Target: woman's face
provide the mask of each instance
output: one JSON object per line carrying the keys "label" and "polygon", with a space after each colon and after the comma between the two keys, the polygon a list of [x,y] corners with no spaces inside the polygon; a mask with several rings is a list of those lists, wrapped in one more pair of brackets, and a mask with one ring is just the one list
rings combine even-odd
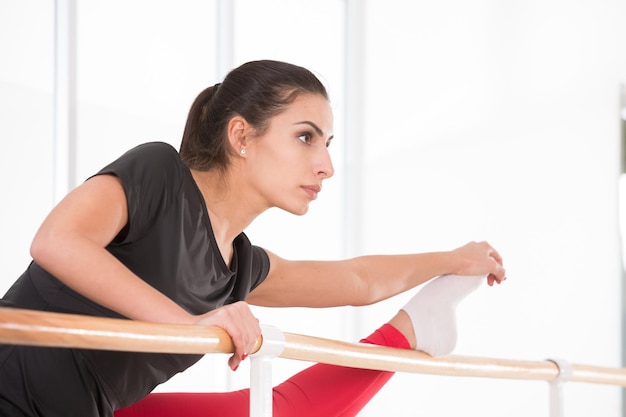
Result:
{"label": "woman's face", "polygon": [[247,143],[246,168],[250,170],[249,177],[252,185],[268,207],[278,207],[294,214],[302,215],[308,211],[309,203],[316,198],[322,187],[322,181],[335,174],[328,148],[333,136],[333,116],[328,100],[319,95],[302,94],[281,113],[273,117],[266,132]]}

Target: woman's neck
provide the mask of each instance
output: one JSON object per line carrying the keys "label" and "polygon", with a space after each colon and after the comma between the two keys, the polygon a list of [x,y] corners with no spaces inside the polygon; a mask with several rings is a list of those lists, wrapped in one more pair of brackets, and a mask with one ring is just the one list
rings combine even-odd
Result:
{"label": "woman's neck", "polygon": [[197,171],[192,169],[191,173],[202,195],[206,205],[215,237],[219,248],[228,264],[232,253],[232,244],[234,240],[264,209],[255,208],[246,197],[246,186],[234,176],[215,171]]}

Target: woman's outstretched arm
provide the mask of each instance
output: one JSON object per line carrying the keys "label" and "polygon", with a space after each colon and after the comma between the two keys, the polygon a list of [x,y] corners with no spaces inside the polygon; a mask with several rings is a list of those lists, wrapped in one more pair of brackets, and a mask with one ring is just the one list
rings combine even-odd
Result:
{"label": "woman's outstretched arm", "polygon": [[270,273],[264,282],[252,292],[247,300],[251,304],[269,306],[327,307],[349,305],[368,305],[388,298],[415,287],[437,276],[450,274],[471,276],[478,275],[485,275],[489,284],[498,283],[505,279],[505,270],[502,264],[502,258],[494,248],[486,242],[471,242],[461,247],[447,252],[395,255],[379,255],[363,256],[341,261],[291,261],[283,259],[270,252]]}

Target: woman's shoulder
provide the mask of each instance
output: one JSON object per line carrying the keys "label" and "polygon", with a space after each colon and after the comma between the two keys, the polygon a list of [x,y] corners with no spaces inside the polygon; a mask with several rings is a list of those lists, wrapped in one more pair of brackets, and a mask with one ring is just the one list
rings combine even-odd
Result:
{"label": "woman's shoulder", "polygon": [[180,160],[179,153],[171,144],[164,142],[147,142],[136,146],[125,153],[124,155],[146,158],[151,161],[161,162],[167,160],[167,159]]}
{"label": "woman's shoulder", "polygon": [[100,170],[96,175],[108,174],[117,176],[121,180],[128,198],[150,201],[159,201],[165,196],[173,197],[181,188],[184,181],[186,168],[180,158],[178,151],[170,144],[163,142],[148,142],[134,147]]}
{"label": "woman's shoulder", "polygon": [[128,235],[124,238],[132,241],[145,234],[161,216],[177,205],[179,192],[183,188],[186,168],[180,159],[178,152],[169,144],[162,142],[151,142],[138,145],[127,151],[100,171],[95,175],[114,175],[120,179],[127,200],[129,216],[129,227]]}
{"label": "woman's shoulder", "polygon": [[172,145],[164,142],[148,142],[136,146],[127,151],[114,161],[102,169],[98,174],[109,173],[114,173],[120,175],[124,173],[137,175],[142,173],[151,172],[171,173],[174,171],[179,171],[183,165],[178,152]]}

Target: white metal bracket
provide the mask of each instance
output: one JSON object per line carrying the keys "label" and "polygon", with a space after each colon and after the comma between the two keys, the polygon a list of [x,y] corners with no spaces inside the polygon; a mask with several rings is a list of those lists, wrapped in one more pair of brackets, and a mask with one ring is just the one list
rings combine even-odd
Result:
{"label": "white metal bracket", "polygon": [[564,383],[570,380],[573,372],[571,364],[565,360],[561,359],[548,359],[546,360],[552,362],[557,366],[559,373],[557,377],[549,382],[550,388],[550,417],[562,417],[564,416],[562,387]]}
{"label": "white metal bracket", "polygon": [[285,344],[285,337],[283,332],[276,327],[272,326],[261,325],[262,333],[262,343],[260,349],[250,356],[251,363],[250,374],[250,417],[272,417],[273,392],[272,369],[272,360],[283,352]]}

